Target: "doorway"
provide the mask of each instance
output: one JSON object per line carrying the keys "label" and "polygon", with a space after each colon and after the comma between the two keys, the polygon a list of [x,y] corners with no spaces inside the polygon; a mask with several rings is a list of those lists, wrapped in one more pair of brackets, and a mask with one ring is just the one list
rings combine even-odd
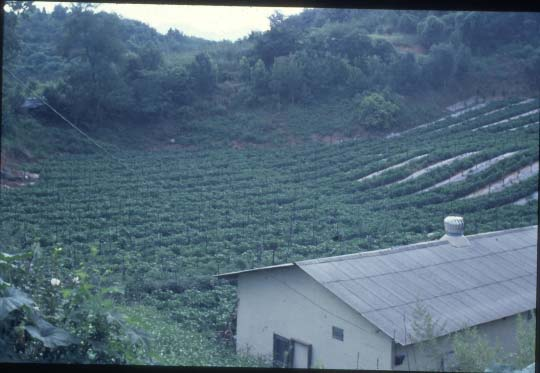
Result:
{"label": "doorway", "polygon": [[291,345],[290,340],[286,338],[274,333],[273,336],[273,367],[282,368],[286,368],[291,367],[291,358],[290,360]]}
{"label": "doorway", "polygon": [[295,339],[291,339],[293,347],[293,351],[292,360],[293,363],[292,368],[302,368],[307,369],[311,368],[312,345],[302,341]]}
{"label": "doorway", "polygon": [[312,352],[312,345],[303,341],[294,338],[289,339],[274,333],[273,338],[273,367],[290,368],[302,368],[307,369],[311,368]]}

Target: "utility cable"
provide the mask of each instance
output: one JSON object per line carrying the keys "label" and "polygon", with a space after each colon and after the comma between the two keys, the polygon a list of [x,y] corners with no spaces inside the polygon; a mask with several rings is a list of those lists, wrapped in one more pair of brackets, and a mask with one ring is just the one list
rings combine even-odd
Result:
{"label": "utility cable", "polygon": [[[100,144],[89,135],[82,130],[69,120],[51,105],[41,96],[37,96],[37,99],[45,105],[73,128],[87,139],[93,144],[97,147],[104,151],[109,156],[120,164],[127,169],[133,172],[137,171],[124,163],[121,159],[117,157],[112,153]],[[26,86],[25,83],[9,70],[4,67],[2,68],[10,75],[20,84],[24,87]]]}
{"label": "utility cable", "polygon": [[[296,289],[291,286],[286,282],[281,280],[275,276],[268,274],[268,276],[281,283],[288,288],[305,299],[316,307],[329,314],[367,333],[372,334],[374,330],[369,330],[362,326],[354,322],[340,316],[336,314],[324,307],[314,300],[307,296],[302,292]],[[376,347],[368,343],[362,343],[376,350]]]}

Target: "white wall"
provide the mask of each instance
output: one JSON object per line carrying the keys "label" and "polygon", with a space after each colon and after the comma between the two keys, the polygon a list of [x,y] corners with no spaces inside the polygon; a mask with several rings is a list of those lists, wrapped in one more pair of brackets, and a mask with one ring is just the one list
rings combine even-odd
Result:
{"label": "white wall", "polygon": [[[297,267],[288,267],[267,271],[240,273],[238,280],[238,294],[239,300],[237,322],[237,350],[255,355],[261,355],[271,359],[273,350],[273,332],[287,338],[295,338],[312,344],[312,367],[352,369],[391,369],[392,357],[392,340],[351,308]],[[344,329],[344,342],[332,338],[332,325]]]}
{"label": "white wall", "polygon": [[[506,318],[483,324],[477,326],[479,334],[483,335],[489,340],[494,347],[498,340],[498,345],[503,348],[505,355],[516,351],[517,346],[515,337],[516,323],[516,316],[511,316]],[[404,347],[400,345],[395,345],[395,355],[404,354],[406,357],[401,365],[394,367],[394,370],[424,370],[435,371],[439,370],[440,365],[440,361],[434,361],[431,356],[416,345],[411,345]],[[445,352],[445,369],[447,372],[454,362],[452,350],[453,350],[450,338],[447,336],[436,339],[441,352]],[[524,320],[527,320],[526,314],[522,314]]]}

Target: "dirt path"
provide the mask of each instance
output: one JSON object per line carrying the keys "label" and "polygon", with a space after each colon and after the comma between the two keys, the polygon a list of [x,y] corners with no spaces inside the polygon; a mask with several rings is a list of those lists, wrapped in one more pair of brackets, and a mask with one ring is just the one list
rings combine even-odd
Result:
{"label": "dirt path", "polygon": [[537,174],[539,170],[539,162],[537,161],[530,165],[526,166],[515,172],[511,173],[507,175],[502,179],[460,199],[464,199],[471,198],[480,196],[501,191],[515,184],[525,180]]}
{"label": "dirt path", "polygon": [[477,128],[472,129],[472,132],[476,132],[478,130],[487,128],[498,125],[499,124],[508,122],[519,118],[538,113],[540,109],[535,109],[521,114],[502,120],[482,126]]}
{"label": "dirt path", "polygon": [[8,189],[30,185],[34,185],[39,178],[39,174],[23,171],[21,171],[4,168],[4,169],[0,171],[1,178],[0,181],[0,187]]}
{"label": "dirt path", "polygon": [[538,191],[534,192],[534,193],[527,197],[522,198],[512,203],[515,205],[524,205],[533,200],[538,200]]}
{"label": "dirt path", "polygon": [[398,184],[406,182],[419,177],[424,174],[429,172],[434,169],[453,163],[455,161],[469,157],[480,152],[477,151],[475,152],[471,152],[462,154],[433,164],[425,168],[415,172],[407,177],[393,184]]}
{"label": "dirt path", "polygon": [[498,156],[483,162],[477,164],[455,175],[432,186],[417,192],[415,194],[426,192],[448,184],[462,181],[473,175],[481,172],[506,158],[508,158],[519,152],[517,151],[513,152],[509,152]]}
{"label": "dirt path", "polygon": [[421,128],[425,128],[448,118],[448,116],[446,116],[438,119],[434,121],[419,125],[403,131],[401,132],[393,132],[389,134],[385,137],[387,139],[402,136],[402,135]]}
{"label": "dirt path", "polygon": [[422,154],[424,155],[417,156],[405,161],[400,163],[381,170],[368,175],[357,180],[357,182],[359,182],[372,178],[381,174],[387,171],[401,167],[406,165],[416,160],[422,159],[423,158],[427,156],[427,154]]}
{"label": "dirt path", "polygon": [[[449,111],[455,111],[455,112],[449,115],[440,118],[434,121],[427,123],[405,130],[401,132],[393,132],[386,136],[387,140],[389,138],[398,137],[414,130],[428,127],[443,120],[450,118],[450,117],[455,118],[460,116],[470,111],[480,109],[486,106],[489,102],[495,100],[489,100],[485,102],[466,108],[456,111],[460,108],[465,107],[465,103],[471,104],[472,103],[471,99],[454,104],[454,105],[445,108]],[[468,121],[476,119],[479,117],[489,115],[505,109],[509,107],[521,104],[525,104],[531,102],[535,100],[534,98],[528,98],[519,102],[478,115],[468,119]],[[466,121],[462,121],[448,126],[447,128],[452,128],[456,126],[462,125]],[[435,131],[439,131],[443,130],[442,128]]]}
{"label": "dirt path", "polygon": [[[483,116],[491,115],[492,114],[503,110],[509,107],[511,107],[516,105],[525,104],[534,101],[534,99],[533,98],[529,98],[522,101],[506,106],[496,109],[493,110],[479,115],[469,118],[468,121],[471,121]],[[448,126],[448,128],[452,128],[463,124],[466,121],[462,121]]]}
{"label": "dirt path", "polygon": [[540,123],[539,121],[535,121],[537,122],[530,123],[523,126],[512,128],[505,131],[511,131],[509,132],[515,131],[519,129],[524,129],[534,125],[539,125]]}
{"label": "dirt path", "polygon": [[468,108],[466,108],[464,109],[451,114],[450,116],[454,118],[458,117],[470,111],[477,110],[487,106],[487,105],[489,101],[488,101],[481,103]]}

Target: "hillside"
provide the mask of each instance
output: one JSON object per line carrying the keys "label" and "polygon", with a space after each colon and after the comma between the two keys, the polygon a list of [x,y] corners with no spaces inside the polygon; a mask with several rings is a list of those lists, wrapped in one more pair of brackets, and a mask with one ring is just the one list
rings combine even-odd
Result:
{"label": "hillside", "polygon": [[[50,15],[30,7],[12,20],[23,32],[11,41],[20,48],[5,65],[15,75],[33,82],[23,89],[4,72],[2,135],[3,180],[1,189],[0,262],[0,290],[10,309],[1,305],[0,360],[177,365],[266,366],[271,363],[234,353],[235,286],[215,279],[214,274],[305,259],[358,252],[438,239],[444,235],[443,218],[452,214],[465,216],[465,235],[538,224],[539,101],[534,89],[540,49],[538,38],[522,26],[509,31],[503,26],[538,22],[538,15],[510,14],[490,18],[478,13],[310,10],[289,18],[273,15],[271,30],[238,41],[218,43],[187,37],[174,30],[163,36],[143,24],[82,8],[58,8]],[[98,141],[102,151],[45,108],[20,109],[26,98],[40,95]],[[90,35],[106,37],[90,46],[97,55],[76,48]],[[492,30],[503,35],[492,44]],[[71,30],[64,40],[60,29]]]}
{"label": "hillside", "polygon": [[[81,5],[69,9],[58,5],[50,15],[29,4],[21,14],[6,13],[6,68],[23,79],[24,86],[4,72],[4,155],[8,158],[34,158],[52,152],[71,152],[84,147],[71,136],[56,130],[70,128],[45,106],[25,112],[21,107],[26,98],[43,95],[51,105],[98,139],[128,148],[160,146],[173,138],[177,146],[199,146],[301,143],[328,137],[344,138],[374,136],[402,130],[440,115],[448,105],[475,96],[479,98],[535,95],[535,77],[540,69],[539,43],[534,32],[540,21],[537,13],[493,14],[466,12],[326,10],[314,9],[286,18],[278,13],[271,17],[271,29],[263,33],[254,33],[235,42],[212,42],[183,35],[179,30],[170,30],[165,36],[144,24]],[[32,140],[37,137],[47,140],[38,145]]]}

